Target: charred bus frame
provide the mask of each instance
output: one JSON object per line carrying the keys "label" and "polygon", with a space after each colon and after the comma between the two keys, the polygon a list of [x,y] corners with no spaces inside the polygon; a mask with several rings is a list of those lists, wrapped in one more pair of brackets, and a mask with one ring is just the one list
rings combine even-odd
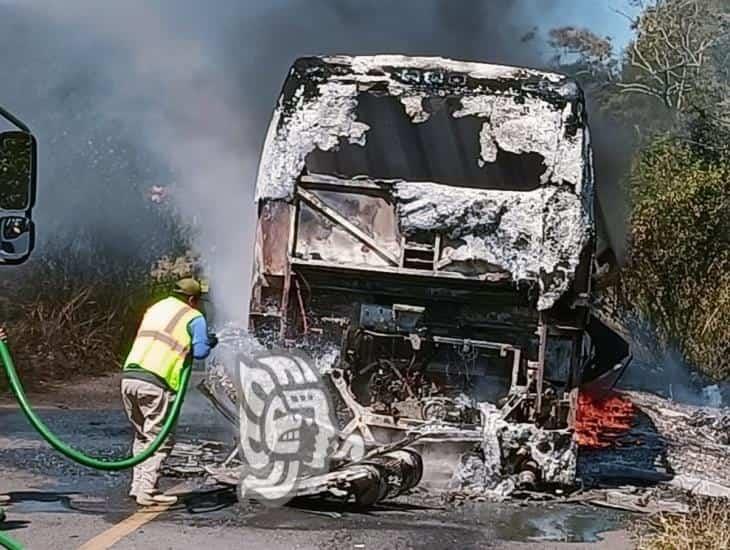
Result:
{"label": "charred bus frame", "polygon": [[478,432],[478,401],[496,401],[503,420],[533,424],[548,430],[570,431],[575,419],[578,389],[591,354],[586,336],[595,248],[593,177],[589,134],[581,89],[567,77],[525,69],[421,57],[300,58],[287,79],[264,146],[257,185],[258,217],[250,327],[259,339],[309,349],[314,355],[334,346],[339,352],[329,376],[350,413],[346,431],[358,431],[372,444],[394,437],[386,434],[435,420]]}

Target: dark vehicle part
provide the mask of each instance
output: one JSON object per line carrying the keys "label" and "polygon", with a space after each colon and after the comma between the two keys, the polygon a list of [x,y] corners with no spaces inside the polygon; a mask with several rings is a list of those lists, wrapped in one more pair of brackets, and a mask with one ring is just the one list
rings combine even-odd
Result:
{"label": "dark vehicle part", "polygon": [[[300,478],[291,497],[320,497],[329,496],[354,500],[359,506],[370,507],[382,501],[394,498],[416,487],[423,476],[423,462],[418,452],[408,448],[379,453],[359,462],[344,464],[327,473]],[[239,467],[207,467],[208,473],[220,483],[234,486],[239,484],[241,471]],[[264,494],[267,489],[260,489]]]}
{"label": "dark vehicle part", "polygon": [[0,132],[0,265],[10,265],[23,263],[28,258],[34,247],[35,241],[35,230],[32,218],[32,209],[35,203],[37,163],[37,148],[36,141],[29,128],[12,114],[0,107],[0,117],[19,129]]}

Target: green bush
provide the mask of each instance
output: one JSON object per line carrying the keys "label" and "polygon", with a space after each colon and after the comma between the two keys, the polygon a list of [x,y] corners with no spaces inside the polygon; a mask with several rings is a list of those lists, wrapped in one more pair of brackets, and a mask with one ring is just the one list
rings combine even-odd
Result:
{"label": "green bush", "polygon": [[728,380],[730,374],[730,156],[714,150],[710,156],[695,144],[664,138],[656,141],[638,155],[633,167],[630,182],[632,200],[630,262],[622,275],[628,301],[656,327],[662,340],[677,346],[689,361],[705,373],[718,380]]}

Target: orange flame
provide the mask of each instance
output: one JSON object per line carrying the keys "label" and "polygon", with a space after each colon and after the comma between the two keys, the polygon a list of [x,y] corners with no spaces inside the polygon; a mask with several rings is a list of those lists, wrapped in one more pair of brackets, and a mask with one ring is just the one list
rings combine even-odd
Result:
{"label": "orange flame", "polygon": [[615,392],[599,397],[583,393],[579,394],[575,431],[577,441],[579,446],[593,448],[605,448],[615,445],[616,440],[631,429],[635,415],[635,407],[631,401]]}

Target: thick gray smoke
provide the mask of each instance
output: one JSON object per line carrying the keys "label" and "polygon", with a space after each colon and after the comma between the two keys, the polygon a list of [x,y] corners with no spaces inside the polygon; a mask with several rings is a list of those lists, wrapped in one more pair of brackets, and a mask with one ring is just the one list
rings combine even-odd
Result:
{"label": "thick gray smoke", "polygon": [[569,16],[572,2],[527,0],[497,1],[402,0],[398,2],[351,0],[273,0],[258,2],[223,0],[207,3],[178,0],[99,2],[95,0],[0,0],[0,102],[22,115],[37,132],[41,146],[40,190],[37,220],[42,238],[52,234],[67,240],[89,235],[113,244],[115,252],[152,257],[172,242],[154,205],[144,198],[144,190],[154,185],[169,186],[171,200],[183,219],[196,226],[195,246],[207,262],[219,299],[215,307],[224,317],[240,318],[246,310],[255,214],[252,198],[257,161],[266,126],[290,62],[301,55],[331,53],[361,54],[390,53],[433,55],[537,67],[546,64],[539,40],[525,39],[546,12],[560,8]]}
{"label": "thick gray smoke", "polygon": [[[22,30],[17,31],[9,24],[5,66],[25,76],[17,95],[31,91],[33,102],[18,101],[12,108],[25,115],[37,132],[42,147],[38,223],[42,236],[61,233],[67,241],[89,231],[91,240],[105,239],[107,252],[152,258],[173,239],[157,207],[144,196],[152,186],[162,186],[183,222],[193,227],[196,251],[202,254],[217,285],[225,291],[226,300],[219,305],[223,316],[241,317],[245,310],[250,269],[251,230],[254,219],[251,197],[258,139],[248,142],[246,137],[257,135],[246,119],[247,106],[240,103],[237,88],[216,47],[219,37],[196,19],[194,7],[171,1],[156,5],[141,1],[106,4],[89,0],[61,3],[50,0],[36,0],[29,2],[7,2],[2,6]],[[215,28],[223,25],[222,13],[210,21]],[[57,246],[57,239],[46,246]]]}

